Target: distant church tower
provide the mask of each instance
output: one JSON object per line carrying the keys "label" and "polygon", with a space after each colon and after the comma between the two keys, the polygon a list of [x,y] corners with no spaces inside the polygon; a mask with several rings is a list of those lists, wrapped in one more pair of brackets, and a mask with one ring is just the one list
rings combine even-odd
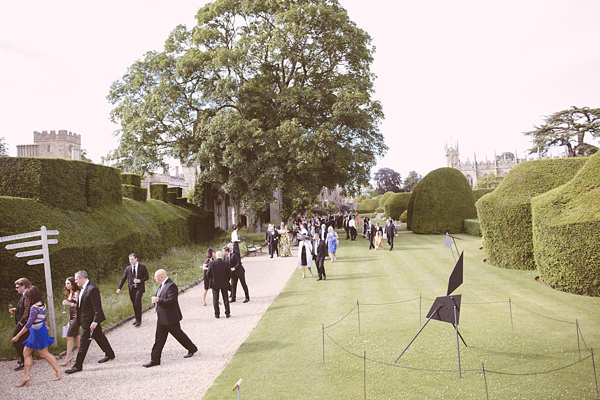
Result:
{"label": "distant church tower", "polygon": [[63,130],[59,130],[57,134],[56,131],[44,131],[40,132],[34,131],[34,144],[22,145],[17,145],[17,156],[22,157],[38,157],[57,158],[77,160],[81,160],[81,135]]}
{"label": "distant church tower", "polygon": [[454,147],[451,145],[445,144],[445,149],[448,167],[457,169],[463,173],[472,187],[475,187],[479,179],[489,174],[493,174],[499,176],[503,176],[505,175],[520,162],[526,161],[524,160],[518,160],[516,157],[517,152],[515,151],[515,158],[512,160],[505,159],[498,160],[495,154],[493,161],[477,162],[476,154],[472,155],[474,156],[473,162],[468,160],[465,162],[461,162],[459,156],[459,147],[457,142]]}

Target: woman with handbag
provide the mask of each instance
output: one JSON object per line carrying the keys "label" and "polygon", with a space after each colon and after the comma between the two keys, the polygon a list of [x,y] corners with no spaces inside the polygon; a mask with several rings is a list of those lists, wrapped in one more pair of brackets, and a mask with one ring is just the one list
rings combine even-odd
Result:
{"label": "woman with handbag", "polygon": [[80,337],[79,328],[80,328],[77,315],[77,303],[80,291],[74,277],[68,277],[65,282],[64,292],[66,297],[62,304],[69,307],[69,320],[67,324],[66,341],[67,339],[67,350],[64,361],[59,365],[66,366],[72,361],[72,356],[74,345],[74,341],[79,350],[80,344]]}

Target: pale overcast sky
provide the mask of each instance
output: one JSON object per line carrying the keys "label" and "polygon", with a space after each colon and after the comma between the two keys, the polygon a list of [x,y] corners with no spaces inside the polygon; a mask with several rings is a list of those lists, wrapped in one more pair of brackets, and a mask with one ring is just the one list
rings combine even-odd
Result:
{"label": "pale overcast sky", "polygon": [[[390,149],[372,172],[384,166],[399,171],[404,179],[411,169],[423,175],[436,168],[446,166],[443,144],[459,142],[462,160],[472,159],[476,151],[478,161],[493,158],[495,152],[516,151],[521,158],[531,142],[521,134],[541,123],[543,116],[574,106],[599,107],[600,81],[600,22],[600,0],[511,0],[505,1],[455,0],[412,1],[398,0],[340,0],[354,22],[370,34],[377,49],[372,69],[377,76],[375,97],[382,102],[386,118],[380,128]],[[106,98],[111,83],[123,76],[129,66],[147,51],[161,49],[170,31],[178,24],[195,25],[194,12],[208,1],[174,0],[107,0],[95,3],[68,0],[52,2],[34,0],[26,2],[4,2],[0,7],[0,109],[3,128],[0,133],[10,145],[10,155],[16,155],[16,145],[33,143],[33,131],[65,129],[82,135],[82,146],[96,163],[118,144],[112,133],[117,129],[107,119],[111,108]]]}

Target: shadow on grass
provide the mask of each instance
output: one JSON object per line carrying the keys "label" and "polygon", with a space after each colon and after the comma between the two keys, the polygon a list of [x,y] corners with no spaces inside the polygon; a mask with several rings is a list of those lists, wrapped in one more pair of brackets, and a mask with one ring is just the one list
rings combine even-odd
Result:
{"label": "shadow on grass", "polygon": [[276,349],[279,351],[284,347],[289,346],[279,341],[263,341],[249,342],[247,341],[243,343],[238,352],[238,354],[249,353],[260,353],[271,350]]}

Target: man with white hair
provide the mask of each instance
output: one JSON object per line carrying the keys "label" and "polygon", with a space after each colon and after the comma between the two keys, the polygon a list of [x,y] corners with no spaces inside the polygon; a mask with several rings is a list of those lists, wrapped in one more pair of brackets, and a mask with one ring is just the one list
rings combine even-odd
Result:
{"label": "man with white hair", "polygon": [[231,276],[231,270],[228,262],[224,261],[222,251],[216,251],[216,259],[210,262],[208,266],[207,276],[210,281],[210,287],[212,288],[213,298],[213,305],[215,314],[215,318],[220,318],[219,293],[222,295],[225,308],[226,319],[230,317],[230,307],[228,295],[229,283]]}
{"label": "man with white hair", "polygon": [[151,298],[152,302],[156,308],[157,318],[157,324],[155,336],[155,342],[152,349],[150,362],[143,365],[146,368],[160,365],[162,351],[166,342],[169,333],[184,347],[189,351],[183,358],[190,358],[198,351],[197,347],[181,329],[180,322],[182,319],[182,314],[178,302],[178,286],[167,276],[167,272],[163,269],[159,269],[154,273],[154,278],[159,285],[156,295]]}

